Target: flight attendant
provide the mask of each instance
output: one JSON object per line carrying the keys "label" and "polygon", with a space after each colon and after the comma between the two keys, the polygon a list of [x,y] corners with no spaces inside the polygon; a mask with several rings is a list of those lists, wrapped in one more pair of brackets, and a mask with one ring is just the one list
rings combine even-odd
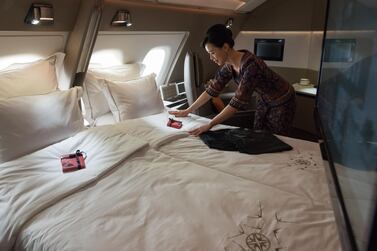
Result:
{"label": "flight attendant", "polygon": [[212,98],[219,96],[224,87],[232,78],[238,86],[234,96],[225,108],[207,124],[192,130],[189,133],[196,136],[211,129],[214,126],[223,122],[234,115],[239,110],[246,106],[251,100],[252,95],[254,91],[258,94],[257,106],[254,121],[254,129],[268,130],[277,134],[288,135],[290,129],[293,121],[296,105],[295,96],[295,92],[291,84],[269,68],[264,61],[258,58],[252,53],[246,50],[237,50],[233,49],[234,43],[231,30],[227,29],[225,25],[217,24],[209,28],[203,41],[202,45],[208,53],[211,60],[220,66],[214,78],[206,89],[191,106],[184,110],[170,111],[169,113],[178,117],[183,117],[194,111],[206,103]]}

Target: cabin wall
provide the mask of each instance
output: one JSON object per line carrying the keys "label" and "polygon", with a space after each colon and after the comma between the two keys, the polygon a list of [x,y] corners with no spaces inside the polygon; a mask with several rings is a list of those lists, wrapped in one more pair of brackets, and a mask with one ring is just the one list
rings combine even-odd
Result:
{"label": "cabin wall", "polygon": [[[63,48],[58,50],[66,53],[64,64],[65,73],[63,73],[64,85],[59,88],[66,89],[72,86],[74,77],[77,70],[78,64],[81,57],[85,57],[88,52],[83,51],[83,45],[88,37],[86,37],[88,30],[88,26],[94,7],[100,4],[102,0],[83,0],[45,1],[21,0],[2,0],[0,3],[0,31],[11,32],[16,35],[21,37],[27,32],[63,31],[69,33]],[[23,22],[32,3],[45,3],[53,5],[54,23],[51,25],[30,25]],[[26,50],[33,52],[33,44],[27,44],[26,38],[22,47]],[[46,47],[46,52],[40,54],[44,54],[50,49]],[[19,46],[18,42],[13,46]],[[49,33],[44,36],[51,36]],[[0,54],[0,57],[5,56]]]}
{"label": "cabin wall", "polygon": [[253,52],[254,50],[254,42],[256,38],[263,39],[285,39],[283,61],[273,61],[265,60],[266,64],[282,76],[289,82],[293,84],[299,82],[300,78],[308,78],[312,84],[318,84],[318,74],[320,65],[323,33],[322,31],[241,31],[235,40],[236,44],[235,49],[246,49]]}
{"label": "cabin wall", "polygon": [[[81,1],[75,0],[53,1],[13,0],[0,0],[0,30],[3,31],[71,31],[75,25],[76,19]],[[54,14],[54,24],[42,26],[38,25],[29,25],[24,23],[24,19],[32,3],[46,3],[53,4]]]}
{"label": "cabin wall", "polygon": [[[326,14],[327,0],[268,0],[249,14],[241,26],[242,33],[236,38],[237,46],[254,51],[254,38],[266,38],[285,39],[285,43],[283,61],[265,61],[272,69],[283,77],[292,84],[299,82],[300,78],[308,78],[312,84],[317,85],[319,72],[322,47],[323,32],[325,24]],[[315,104],[315,96],[297,95],[297,106],[296,113],[293,125],[299,132],[308,133],[315,136],[317,134],[313,117],[313,112]]]}
{"label": "cabin wall", "polygon": [[[53,25],[39,26],[28,25],[24,23],[24,19],[30,6],[35,1],[29,0],[1,0],[0,5],[0,31],[65,31],[69,34],[64,49],[66,56],[65,65],[66,75],[69,80],[67,87],[81,84],[96,36],[97,28],[93,23],[101,19],[99,30],[112,32],[139,31],[185,31],[189,32],[189,37],[174,67],[168,82],[183,82],[184,60],[187,51],[191,51],[197,55],[201,66],[199,80],[204,83],[214,75],[218,66],[209,60],[208,54],[200,45],[207,29],[215,23],[225,23],[230,16],[234,19],[232,31],[234,38],[239,38],[240,31],[253,32],[280,32],[278,35],[290,32],[308,32],[321,34],[324,25],[326,0],[268,0],[249,14],[237,14],[230,11],[174,6],[134,0],[69,0],[61,1],[53,0],[41,1],[53,4],[55,21]],[[306,56],[294,61],[295,49],[289,65],[284,62],[280,65],[266,61],[272,68],[293,83],[301,77],[307,77],[314,80],[318,74],[321,37],[305,37],[307,45],[303,50]],[[129,27],[112,26],[111,21],[117,10],[126,9],[131,13],[133,26]],[[236,48],[246,41],[249,47],[245,48],[252,51],[251,37],[247,37],[242,41],[237,40]],[[300,40],[294,39],[294,43],[300,44]],[[296,62],[301,62],[298,66]]]}
{"label": "cabin wall", "polygon": [[[284,57],[289,59],[289,62],[285,61],[278,63],[270,61],[265,62],[290,82],[295,83],[302,77],[310,79],[312,83],[317,84],[321,53],[323,32],[325,23],[326,10],[327,0],[269,0],[250,13],[241,27],[242,31],[254,32],[254,35],[248,33],[247,38],[239,39],[244,41],[248,38],[249,46],[247,49],[253,50],[253,40],[255,36],[262,37],[264,32],[273,32],[274,34],[267,34],[266,38],[286,38],[286,47],[291,48],[297,46],[302,50],[298,52],[294,50],[285,51]],[[296,62],[291,61],[297,56]]]}
{"label": "cabin wall", "polygon": [[242,30],[257,31],[308,31],[312,30],[317,31],[324,29],[325,21],[327,0],[269,0],[253,10],[242,25]]}
{"label": "cabin wall", "polygon": [[[105,1],[105,5],[103,15],[100,31],[188,31],[189,35],[188,39],[178,59],[171,76],[169,82],[178,82],[183,81],[184,58],[187,51],[190,50],[198,55],[203,66],[200,78],[202,82],[212,77],[218,66],[210,61],[208,55],[204,49],[199,46],[207,29],[214,24],[219,23],[225,23],[229,17],[234,17],[234,29],[232,30],[235,36],[238,34],[240,25],[244,20],[245,16],[240,14],[236,15],[235,13],[224,11],[205,11],[200,9],[160,6],[156,6],[152,4],[138,4],[134,2],[121,1],[117,0]],[[111,26],[111,21],[117,10],[127,9],[131,15],[133,25],[127,28],[121,27]]]}

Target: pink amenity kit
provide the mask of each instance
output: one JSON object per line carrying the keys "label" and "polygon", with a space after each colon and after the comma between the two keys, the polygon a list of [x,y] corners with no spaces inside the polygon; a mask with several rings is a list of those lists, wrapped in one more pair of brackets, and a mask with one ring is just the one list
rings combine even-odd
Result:
{"label": "pink amenity kit", "polygon": [[167,126],[172,127],[178,129],[180,129],[182,126],[182,121],[179,121],[172,118],[169,118],[168,123],[167,121]]}
{"label": "pink amenity kit", "polygon": [[86,153],[79,150],[78,150],[74,153],[61,156],[61,162],[63,174],[64,173],[75,171],[86,168],[85,161],[86,157]]}

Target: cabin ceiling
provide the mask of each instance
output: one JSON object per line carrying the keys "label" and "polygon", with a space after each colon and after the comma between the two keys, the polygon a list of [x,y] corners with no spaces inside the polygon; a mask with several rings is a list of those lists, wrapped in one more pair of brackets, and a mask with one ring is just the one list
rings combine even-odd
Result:
{"label": "cabin ceiling", "polygon": [[162,4],[175,5],[191,7],[216,9],[220,9],[229,10],[239,13],[246,13],[250,12],[257,7],[267,0],[142,0],[145,2],[152,2],[158,4]]}

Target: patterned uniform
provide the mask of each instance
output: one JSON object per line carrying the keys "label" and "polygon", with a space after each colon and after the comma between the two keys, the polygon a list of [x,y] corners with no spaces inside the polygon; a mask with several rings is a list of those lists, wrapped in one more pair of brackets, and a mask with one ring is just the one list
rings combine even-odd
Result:
{"label": "patterned uniform", "polygon": [[238,86],[234,96],[230,101],[229,105],[237,109],[242,109],[251,101],[251,97],[254,91],[259,94],[257,104],[254,122],[254,129],[261,129],[268,130],[274,133],[287,135],[292,124],[296,107],[295,94],[293,87],[289,83],[276,73],[271,70],[263,61],[248,51],[242,50],[244,54],[241,61],[239,73],[235,72],[231,65],[226,64],[219,69],[212,84],[207,87],[206,91],[210,96],[217,97],[221,92],[227,83],[232,79],[235,81]]}

